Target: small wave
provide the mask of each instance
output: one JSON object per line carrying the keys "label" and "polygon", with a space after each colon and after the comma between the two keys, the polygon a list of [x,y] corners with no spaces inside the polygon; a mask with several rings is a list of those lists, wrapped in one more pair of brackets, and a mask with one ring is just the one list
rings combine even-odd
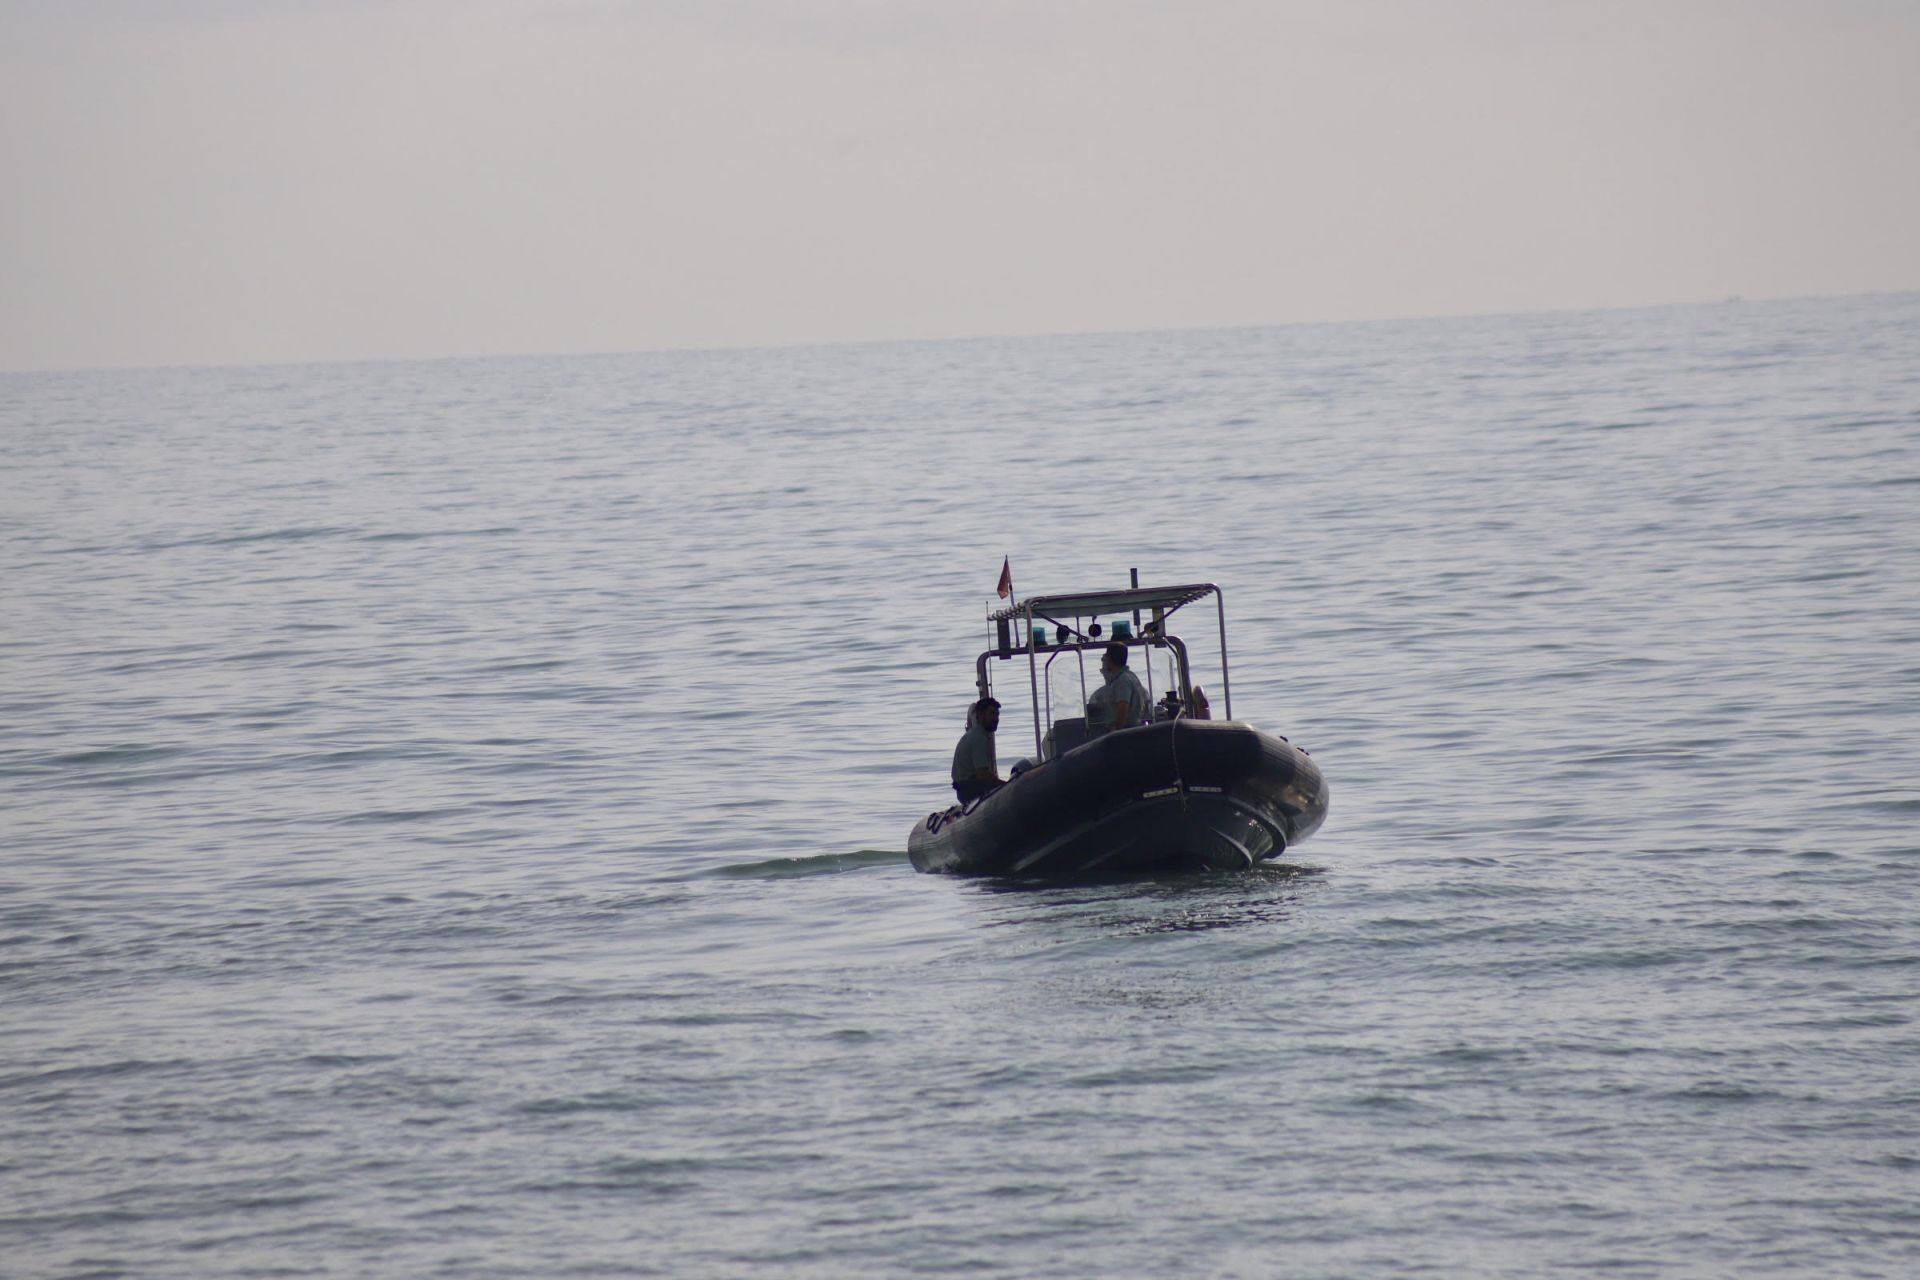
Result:
{"label": "small wave", "polygon": [[288,658],[309,657],[315,654],[316,650],[285,647],[280,648],[269,648],[219,656],[209,660],[216,663],[235,663],[270,662]]}
{"label": "small wave", "polygon": [[182,749],[175,747],[132,744],[120,744],[113,746],[66,753],[49,757],[45,763],[54,766],[87,766],[138,763],[179,755]]}
{"label": "small wave", "polygon": [[1894,797],[1890,798],[1837,802],[1822,807],[1829,811],[1877,814],[1895,818],[1901,818],[1920,813],[1920,797]]}
{"label": "small wave", "polygon": [[779,858],[719,867],[706,874],[722,878],[757,879],[774,879],[848,872],[876,866],[902,864],[907,860],[903,852],[884,850],[860,850],[848,853]]}
{"label": "small wave", "polygon": [[336,820],[341,823],[375,823],[379,824],[424,821],[457,815],[469,811],[463,806],[418,809],[371,810],[344,816]]}
{"label": "small wave", "polygon": [[281,541],[295,541],[336,536],[353,532],[349,527],[325,526],[306,527],[302,526],[247,534],[234,535],[204,540],[206,545],[238,545],[258,542]]}
{"label": "small wave", "polygon": [[518,527],[506,526],[475,529],[462,529],[415,531],[398,531],[365,535],[359,540],[367,542],[404,542],[443,538],[478,537],[511,534],[519,532]]}
{"label": "small wave", "polygon": [[33,1071],[19,1072],[0,1077],[0,1091],[29,1087],[60,1084],[72,1081],[118,1077],[141,1072],[171,1070],[199,1065],[190,1059],[176,1058],[159,1060],[130,1059]]}
{"label": "small wave", "polygon": [[1777,1098],[1782,1096],[1776,1091],[1725,1080],[1704,1080],[1683,1088],[1668,1092],[1664,1097],[1684,1101],[1747,1103]]}
{"label": "small wave", "polygon": [[539,1098],[518,1104],[514,1109],[522,1114],[539,1116],[568,1115],[601,1112],[624,1112],[645,1110],[661,1105],[658,1099],[614,1092],[599,1092],[578,1096]]}
{"label": "small wave", "polygon": [[273,542],[299,541],[348,535],[358,531],[348,527],[334,526],[299,526],[251,533],[224,535],[207,535],[176,540],[146,543],[141,550],[153,551],[192,547],[224,547]]}
{"label": "small wave", "polygon": [[306,1055],[297,1059],[298,1065],[319,1068],[352,1067],[394,1061],[397,1055],[384,1054],[318,1053]]}

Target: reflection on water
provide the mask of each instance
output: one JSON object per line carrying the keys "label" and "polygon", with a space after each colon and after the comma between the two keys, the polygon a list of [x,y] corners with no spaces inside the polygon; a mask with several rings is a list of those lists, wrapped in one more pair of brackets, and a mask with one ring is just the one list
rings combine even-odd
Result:
{"label": "reflection on water", "polygon": [[1115,937],[1226,929],[1284,921],[1290,917],[1304,894],[1324,872],[1320,867],[1281,863],[1239,872],[1155,872],[1065,884],[1011,879],[986,879],[968,882],[968,889],[997,905],[1013,903],[1025,909],[997,912],[987,925],[1043,925],[1087,928]]}

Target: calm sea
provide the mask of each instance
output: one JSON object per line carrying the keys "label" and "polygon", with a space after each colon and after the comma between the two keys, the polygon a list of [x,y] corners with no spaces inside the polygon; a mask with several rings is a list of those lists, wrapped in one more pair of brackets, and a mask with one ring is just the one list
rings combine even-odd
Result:
{"label": "calm sea", "polygon": [[[1920,294],[1830,300],[1270,329],[720,352],[1,377],[0,401],[0,1271],[10,1277],[1117,1276],[1914,1276],[1920,1259]],[[1282,866],[1260,872],[1047,888],[916,875],[903,857],[908,827],[947,799],[946,774],[1003,555],[1021,593],[1203,579],[1225,588],[1237,715],[1309,747],[1333,785],[1330,820]],[[1026,753],[1010,711],[1001,760]]]}

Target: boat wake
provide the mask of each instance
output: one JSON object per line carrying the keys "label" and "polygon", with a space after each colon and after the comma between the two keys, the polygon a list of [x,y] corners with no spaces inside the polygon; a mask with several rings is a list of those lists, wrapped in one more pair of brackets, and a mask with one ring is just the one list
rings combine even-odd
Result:
{"label": "boat wake", "polygon": [[707,874],[715,877],[737,879],[777,879],[849,872],[871,867],[906,863],[906,856],[898,850],[859,850],[849,853],[777,858],[748,863],[732,864],[715,868]]}

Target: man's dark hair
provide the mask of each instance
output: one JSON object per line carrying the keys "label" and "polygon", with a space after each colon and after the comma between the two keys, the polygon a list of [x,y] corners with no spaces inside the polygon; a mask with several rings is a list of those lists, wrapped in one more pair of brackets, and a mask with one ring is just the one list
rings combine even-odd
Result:
{"label": "man's dark hair", "polygon": [[1127,647],[1119,642],[1109,643],[1104,652],[1104,659],[1113,662],[1116,666],[1125,667],[1128,663],[1128,656]]}
{"label": "man's dark hair", "polygon": [[974,705],[973,710],[976,715],[985,711],[990,708],[996,710],[1002,705],[995,699],[991,697],[979,699]]}

